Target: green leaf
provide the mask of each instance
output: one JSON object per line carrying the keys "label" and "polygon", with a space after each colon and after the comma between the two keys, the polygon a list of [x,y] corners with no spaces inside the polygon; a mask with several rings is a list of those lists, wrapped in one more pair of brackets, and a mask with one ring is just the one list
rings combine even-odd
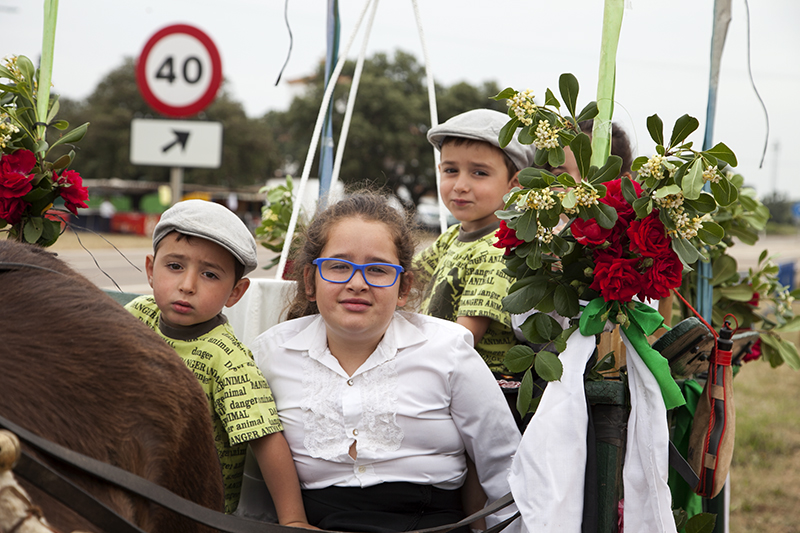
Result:
{"label": "green leaf", "polygon": [[545,95],[545,105],[552,106],[559,110],[560,107],[560,103],[558,99],[554,95],[550,89],[548,88]]}
{"label": "green leaf", "polygon": [[631,170],[634,172],[638,172],[641,168],[649,159],[648,157],[644,156],[639,156],[634,159],[631,165]]}
{"label": "green leaf", "polygon": [[554,301],[556,312],[565,317],[572,317],[577,315],[580,310],[579,300],[579,296],[577,292],[572,286],[564,284],[559,284],[554,291]]}
{"label": "green leaf", "polygon": [[[663,122],[657,114],[655,114],[647,118],[647,128],[654,142],[658,145],[664,145],[663,128]],[[645,157],[645,162],[647,159]]]}
{"label": "green leaf", "polygon": [[788,366],[794,370],[800,370],[800,355],[798,352],[797,348],[794,344],[783,339],[779,339],[779,353]]}
{"label": "green leaf", "polygon": [[531,342],[537,344],[541,344],[549,342],[557,337],[561,333],[562,329],[560,325],[555,319],[544,313],[535,313],[530,316],[520,325],[520,329],[525,337]]}
{"label": "green leaf", "polygon": [[51,149],[59,145],[67,143],[74,143],[80,141],[85,135],[89,125],[89,123],[87,122],[75,128],[71,131],[60,138],[52,144]]}
{"label": "green leaf", "polygon": [[[45,121],[48,124],[55,125],[51,123],[57,114],[60,108],[60,103],[58,95],[51,95],[50,109]],[[65,121],[58,121],[61,122],[67,122]],[[63,127],[58,129],[64,129]]]}
{"label": "green leaf", "polygon": [[530,368],[533,364],[535,353],[533,349],[526,345],[520,344],[512,347],[506,354],[504,360],[504,364],[510,371],[515,373],[522,372]]}
{"label": "green leaf", "polygon": [[800,331],[800,316],[795,316],[785,324],[777,327],[772,330],[779,333],[786,333],[791,332]]}
{"label": "green leaf", "polygon": [[562,200],[562,206],[566,209],[571,209],[575,207],[577,203],[577,199],[574,190],[569,190]]}
{"label": "green leaf", "polygon": [[576,107],[579,90],[579,83],[575,76],[570,73],[563,73],[559,79],[559,87],[562,98],[569,112],[573,117],[576,116]]}
{"label": "green leaf", "polygon": [[674,147],[685,140],[687,137],[699,127],[699,120],[686,114],[677,119],[673,128],[670,141],[670,148]]}
{"label": "green leaf", "polygon": [[591,181],[592,184],[599,183],[604,183],[616,179],[620,173],[622,165],[622,158],[615,155],[610,155],[604,165],[592,176]]}
{"label": "green leaf", "polygon": [[516,282],[509,288],[509,294],[502,299],[503,309],[508,312],[515,314],[520,314],[525,313],[537,305],[547,291],[549,285],[547,276],[530,276]]}
{"label": "green leaf", "polygon": [[65,120],[59,120],[51,123],[49,125],[54,127],[59,130],[63,131],[67,129],[69,127],[69,123]]}
{"label": "green leaf", "polygon": [[738,197],[738,191],[732,183],[723,177],[719,182],[711,182],[710,187],[714,198],[719,206],[726,207],[737,201]]}
{"label": "green leaf", "polygon": [[577,182],[574,177],[567,173],[563,173],[558,175],[556,179],[560,184],[566,188],[571,188],[577,186]]}
{"label": "green leaf", "polygon": [[705,243],[711,245],[717,244],[725,237],[725,231],[721,226],[714,222],[706,220],[698,231],[698,237]]}
{"label": "green leaf", "polygon": [[44,225],[42,217],[34,217],[29,219],[24,226],[23,235],[26,242],[31,243],[36,243],[42,234]]}
{"label": "green leaf", "polygon": [[563,330],[561,334],[554,342],[554,346],[558,353],[563,353],[566,349],[567,341],[572,334],[579,326],[578,324],[574,324],[568,328]]}
{"label": "green leaf", "polygon": [[518,118],[513,118],[506,123],[500,131],[498,137],[499,143],[501,148],[505,148],[510,142],[513,138],[515,132],[520,122]]}
{"label": "green leaf", "polygon": [[687,521],[685,528],[686,533],[713,533],[715,527],[716,515],[711,513],[701,513],[694,516]]}
{"label": "green leaf", "polygon": [[53,171],[60,171],[65,168],[71,163],[72,159],[71,154],[65,154],[56,160],[53,164]]}
{"label": "green leaf", "polygon": [[[562,257],[568,253],[570,248],[570,243],[563,238],[558,236],[559,235],[554,235],[552,241],[548,244],[552,252],[560,257]],[[563,315],[566,316],[574,316],[572,315]]]}
{"label": "green leaf", "polygon": [[524,126],[520,129],[517,140],[524,145],[528,145],[532,144],[535,139],[533,126]]}
{"label": "green leaf", "polygon": [[704,181],[702,177],[703,169],[703,163],[702,158],[697,158],[692,166],[690,172],[682,179],[681,187],[684,197],[690,200],[695,200],[699,198],[704,185]]}
{"label": "green leaf", "polygon": [[717,204],[713,196],[706,192],[701,192],[700,196],[694,200],[685,200],[685,205],[690,208],[695,210],[700,213],[709,213],[714,212],[717,208]]}
{"label": "green leaf", "polygon": [[528,369],[523,376],[518,394],[516,407],[520,415],[524,417],[527,413],[530,405],[533,393],[533,377],[530,369]]}
{"label": "green leaf", "polygon": [[738,267],[736,259],[729,255],[723,254],[715,260],[712,266],[712,278],[710,284],[714,286],[718,285],[736,276]]}
{"label": "green leaf", "polygon": [[570,147],[575,157],[576,161],[581,177],[585,177],[588,173],[592,153],[591,146],[591,139],[584,133],[579,133],[570,144]]}
{"label": "green leaf", "polygon": [[563,366],[557,355],[551,352],[545,351],[540,351],[536,356],[534,363],[534,368],[539,377],[549,382],[560,380],[563,372]]}
{"label": "green leaf", "polygon": [[676,253],[684,264],[688,266],[693,264],[702,257],[699,251],[690,243],[684,238],[672,238],[672,248]]}
{"label": "green leaf", "polygon": [[633,202],[632,206],[637,215],[637,218],[642,219],[648,216],[653,209],[653,205],[652,200],[648,195],[644,195]]}
{"label": "green leaf", "polygon": [[[608,229],[610,229],[614,227],[618,218],[618,213],[613,207],[601,202],[593,206],[590,210],[601,227]],[[568,317],[572,315],[564,315]]]}
{"label": "green leaf", "polygon": [[620,185],[621,191],[626,201],[631,205],[633,205],[635,201],[639,199],[637,195],[635,187],[631,179],[627,176],[621,178]]}
{"label": "green leaf", "polygon": [[577,122],[581,122],[587,120],[594,119],[599,113],[596,101],[592,101],[583,108],[576,119]]}
{"label": "green leaf", "polygon": [[[20,72],[24,78],[24,81],[31,85],[31,87],[35,76],[35,68],[33,64],[27,56],[21,55],[17,57],[17,66]],[[28,242],[34,242],[33,240]]]}
{"label": "green leaf", "polygon": [[710,149],[703,153],[709,154],[727,163],[731,166],[736,167],[737,165],[737,160],[735,154],[725,144],[720,142]]}
{"label": "green leaf", "polygon": [[564,164],[566,159],[565,152],[561,146],[556,146],[558,147],[547,150],[548,154],[548,162],[551,167],[555,168],[560,166]]}
{"label": "green leaf", "polygon": [[498,94],[489,98],[497,101],[511,98],[518,92],[509,86],[498,93]]}
{"label": "green leaf", "polygon": [[544,166],[547,164],[549,155],[547,150],[536,149],[534,153],[534,164],[538,166]]}
{"label": "green leaf", "polygon": [[750,285],[744,284],[725,287],[719,287],[719,290],[722,295],[730,300],[742,302],[746,302],[751,300],[753,296],[753,289]]}
{"label": "green leaf", "polygon": [[536,215],[536,210],[530,209],[523,213],[523,215],[508,224],[510,228],[516,231],[517,238],[530,242],[536,237],[538,226]]}

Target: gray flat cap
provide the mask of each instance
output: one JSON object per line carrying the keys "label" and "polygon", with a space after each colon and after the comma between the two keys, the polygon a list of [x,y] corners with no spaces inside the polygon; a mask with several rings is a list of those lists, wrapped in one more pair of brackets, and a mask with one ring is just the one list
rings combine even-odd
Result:
{"label": "gray flat cap", "polygon": [[165,236],[173,230],[183,234],[202,238],[218,244],[233,254],[234,258],[244,265],[244,276],[253,271],[257,266],[257,248],[255,240],[251,232],[239,217],[223,205],[208,201],[194,199],[179,202],[164,212],[154,230],[153,237],[153,245],[154,249]]}
{"label": "gray flat cap", "polygon": [[[501,129],[510,119],[508,115],[498,111],[487,109],[476,109],[454,116],[445,122],[430,129],[427,134],[428,141],[435,147],[440,150],[445,137],[460,137],[488,142],[494,146],[500,148],[498,137]],[[510,143],[502,150],[507,154],[519,171],[533,165],[535,150],[534,145],[523,145],[517,141],[517,132]]]}

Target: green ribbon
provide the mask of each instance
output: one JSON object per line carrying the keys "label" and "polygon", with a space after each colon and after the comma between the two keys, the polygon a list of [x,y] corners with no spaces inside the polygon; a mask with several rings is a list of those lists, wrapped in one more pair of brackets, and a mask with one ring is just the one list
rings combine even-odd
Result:
{"label": "green ribbon", "polygon": [[[657,310],[640,302],[633,302],[633,306],[623,306],[621,310],[628,318],[628,325],[621,325],[630,343],[642,359],[655,378],[661,390],[665,405],[668,410],[685,404],[685,400],[679,387],[672,377],[667,359],[651,347],[646,336],[653,334],[663,323],[663,318]],[[613,312],[614,308],[620,309],[620,305],[616,302],[605,302],[603,298],[596,298],[587,305],[580,316],[579,325],[581,333],[586,336],[602,333],[607,319],[617,323],[616,316]]]}

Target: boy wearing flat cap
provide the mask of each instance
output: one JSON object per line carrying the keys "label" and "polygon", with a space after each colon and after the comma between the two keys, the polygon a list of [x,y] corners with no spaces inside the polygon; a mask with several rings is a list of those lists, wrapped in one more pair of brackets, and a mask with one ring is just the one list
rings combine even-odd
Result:
{"label": "boy wearing flat cap", "polygon": [[236,510],[240,494],[247,444],[251,446],[274,501],[280,524],[302,526],[307,522],[302,502],[297,474],[269,386],[254,362],[251,352],[238,341],[222,310],[235,304],[249,287],[249,279],[242,277],[257,268],[256,243],[251,233],[240,219],[224,206],[201,200],[189,200],[175,204],[163,214],[153,233],[154,253],[146,257],[146,272],[154,296],[140,296],[125,306],[129,311],[159,334],[174,349],[196,376],[210,403],[215,440],[225,485],[225,512],[230,513]]}
{"label": "boy wearing flat cap", "polygon": [[472,332],[476,349],[499,380],[508,372],[504,364],[505,353],[516,343],[509,314],[503,310],[501,300],[507,295],[511,280],[503,271],[505,267],[502,250],[493,246],[500,223],[494,212],[504,207],[503,196],[519,183],[517,177],[519,171],[533,164],[534,147],[520,144],[516,137],[504,148],[500,148],[498,139],[500,130],[510,120],[507,114],[487,109],[475,109],[456,116],[428,131],[427,137],[430,143],[440,151],[441,200],[460,223],[451,227],[415,258],[414,265],[425,288],[420,312],[462,324]]}

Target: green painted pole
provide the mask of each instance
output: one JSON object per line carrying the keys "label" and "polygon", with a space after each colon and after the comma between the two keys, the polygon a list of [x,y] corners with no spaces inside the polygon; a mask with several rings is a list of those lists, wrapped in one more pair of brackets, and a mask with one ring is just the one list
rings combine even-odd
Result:
{"label": "green painted pole", "polygon": [[[37,95],[37,122],[42,123],[46,122],[49,108],[50,94],[50,89],[52,77],[55,35],[58,7],[58,0],[44,0],[44,20],[42,50]],[[45,139],[46,124],[39,124],[37,127],[37,139]]]}
{"label": "green painted pole", "polygon": [[597,97],[598,114],[594,121],[592,136],[592,153],[591,164],[600,168],[610,156],[611,140],[611,121],[614,109],[615,72],[616,68],[616,57],[624,9],[624,0],[606,0],[605,3],[598,78]]}

